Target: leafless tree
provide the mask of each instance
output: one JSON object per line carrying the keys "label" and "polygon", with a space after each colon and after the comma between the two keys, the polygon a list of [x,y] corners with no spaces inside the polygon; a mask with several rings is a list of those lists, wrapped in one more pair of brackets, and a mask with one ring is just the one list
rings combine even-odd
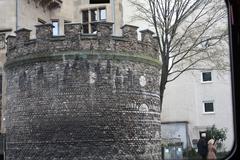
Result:
{"label": "leafless tree", "polygon": [[154,28],[157,38],[157,42],[159,50],[159,55],[161,63],[160,97],[161,101],[160,107],[162,110],[162,105],[165,88],[167,83],[175,80],[185,72],[191,70],[206,69],[227,70],[229,66],[227,56],[227,40],[228,34],[227,25],[227,11],[224,2],[217,0],[130,0],[132,5],[136,8],[137,14],[133,18],[143,20],[151,24]]}

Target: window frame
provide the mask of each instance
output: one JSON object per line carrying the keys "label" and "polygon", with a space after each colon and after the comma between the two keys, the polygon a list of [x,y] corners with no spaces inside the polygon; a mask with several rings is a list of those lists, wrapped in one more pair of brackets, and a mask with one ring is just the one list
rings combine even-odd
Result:
{"label": "window frame", "polygon": [[[98,22],[99,20],[99,15],[98,17],[99,11],[99,9],[97,8],[91,8],[88,10],[90,13],[90,22],[88,23],[94,22]],[[96,20],[93,20],[92,16],[92,14],[93,16],[92,11],[96,11],[96,16],[95,14]]]}
{"label": "window frame", "polygon": [[[82,25],[83,29],[82,27],[82,33],[85,33],[86,34],[90,32],[89,23],[90,23],[89,20],[89,9],[85,9],[81,10],[82,17],[81,15],[82,19]],[[85,23],[84,18],[84,14],[82,13],[86,12],[87,14],[87,20]],[[84,32],[85,28],[84,30],[85,27],[83,26],[87,26],[87,32]]]}
{"label": "window frame", "polygon": [[[95,7],[88,8],[82,9],[81,10],[82,25],[83,27],[82,32],[83,34],[87,34],[95,32],[97,30],[94,30],[94,26],[93,26],[94,24],[92,23],[97,22],[103,22],[107,21],[107,10],[106,6],[97,6]],[[101,19],[101,10],[105,10],[105,19]],[[84,12],[87,13],[88,17],[88,21],[84,21],[84,15],[83,17]],[[92,14],[93,11],[96,11],[96,14]],[[93,19],[92,15],[95,15],[95,18]],[[84,28],[85,28],[88,32],[85,32]],[[85,27],[86,25],[88,28],[87,30]]]}
{"label": "window frame", "polygon": [[[212,83],[213,81],[213,75],[212,77],[213,73],[212,71],[201,71],[201,83]],[[211,73],[211,80],[204,81],[203,76],[204,73]]]}
{"label": "window frame", "polygon": [[[107,12],[106,7],[101,7],[99,8],[98,9],[98,17],[100,18],[98,18],[100,22],[103,21],[103,22],[107,20]],[[101,10],[105,10],[105,19],[101,19]]]}
{"label": "window frame", "polygon": [[[53,34],[52,32],[53,36],[58,36],[60,35],[60,23],[59,19],[53,19],[51,20],[53,27],[54,25],[53,32]],[[55,28],[54,23],[57,22],[57,34],[55,35],[54,32]]]}
{"label": "window frame", "polygon": [[[206,100],[208,101],[204,101],[202,102],[203,106],[203,114],[215,114],[214,100]],[[213,111],[207,112],[206,113],[205,106],[206,103],[212,103],[213,105]]]}
{"label": "window frame", "polygon": [[[82,11],[81,9],[82,19],[82,23],[88,23],[89,23],[89,9],[83,9]],[[84,12],[88,13],[87,14],[87,21],[85,22],[84,21],[83,11]]]}

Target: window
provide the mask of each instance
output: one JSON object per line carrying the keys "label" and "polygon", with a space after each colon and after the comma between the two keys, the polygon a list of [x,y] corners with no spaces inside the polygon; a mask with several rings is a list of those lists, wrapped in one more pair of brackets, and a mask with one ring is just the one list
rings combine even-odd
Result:
{"label": "window", "polygon": [[53,35],[55,36],[59,35],[59,21],[57,20],[53,20],[52,23],[54,27],[53,30]]}
{"label": "window", "polygon": [[106,20],[106,9],[105,8],[101,8],[100,10],[99,8],[99,20],[102,21]]}
{"label": "window", "polygon": [[92,22],[102,21],[106,21],[106,8],[93,8],[89,10],[83,10],[82,13],[82,19],[83,33],[92,33],[96,31],[96,27]]}
{"label": "window", "polygon": [[91,29],[92,33],[96,31],[97,29],[96,28],[96,24],[91,24]]}
{"label": "window", "polygon": [[88,10],[84,11],[82,11],[82,19],[83,33],[89,33],[89,21]]}
{"label": "window", "polygon": [[202,82],[211,82],[212,80],[212,74],[209,70],[209,72],[202,72]]}
{"label": "window", "polygon": [[97,21],[97,9],[91,9],[91,21],[93,22]]}
{"label": "window", "polygon": [[87,22],[87,24],[89,20],[88,19],[88,10],[84,11],[82,11],[82,17],[83,21],[82,19],[83,23],[85,23]]}
{"label": "window", "polygon": [[209,102],[203,102],[204,104],[204,113],[214,113],[214,106],[212,101],[207,101]]}

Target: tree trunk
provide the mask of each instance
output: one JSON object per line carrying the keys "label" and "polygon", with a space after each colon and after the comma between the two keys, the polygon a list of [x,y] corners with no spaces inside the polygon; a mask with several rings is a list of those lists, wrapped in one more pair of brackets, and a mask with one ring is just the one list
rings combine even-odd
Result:
{"label": "tree trunk", "polygon": [[162,111],[163,98],[166,84],[167,83],[168,73],[168,64],[163,64],[167,61],[164,62],[164,59],[163,62],[161,73],[160,89],[160,111]]}

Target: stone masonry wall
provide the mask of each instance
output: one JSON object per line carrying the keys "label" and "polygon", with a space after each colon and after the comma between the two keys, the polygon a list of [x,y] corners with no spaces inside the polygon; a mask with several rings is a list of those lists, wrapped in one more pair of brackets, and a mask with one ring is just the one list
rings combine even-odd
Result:
{"label": "stone masonry wall", "polygon": [[[7,79],[7,106],[4,114],[6,130],[6,160],[111,160],[161,160],[160,134],[159,85],[159,64],[155,48],[149,40],[155,41],[151,36],[144,35],[148,40],[136,41],[136,26],[123,26],[123,31],[134,33],[121,37],[111,37],[111,31],[112,23],[97,23],[97,35],[81,35],[81,24],[66,24],[64,37],[52,37],[52,25],[46,25],[36,26],[37,39],[29,40],[30,31],[26,29],[16,30],[16,37],[8,36],[8,44],[7,61],[5,68]],[[149,31],[143,31],[142,34],[153,34]]]}

